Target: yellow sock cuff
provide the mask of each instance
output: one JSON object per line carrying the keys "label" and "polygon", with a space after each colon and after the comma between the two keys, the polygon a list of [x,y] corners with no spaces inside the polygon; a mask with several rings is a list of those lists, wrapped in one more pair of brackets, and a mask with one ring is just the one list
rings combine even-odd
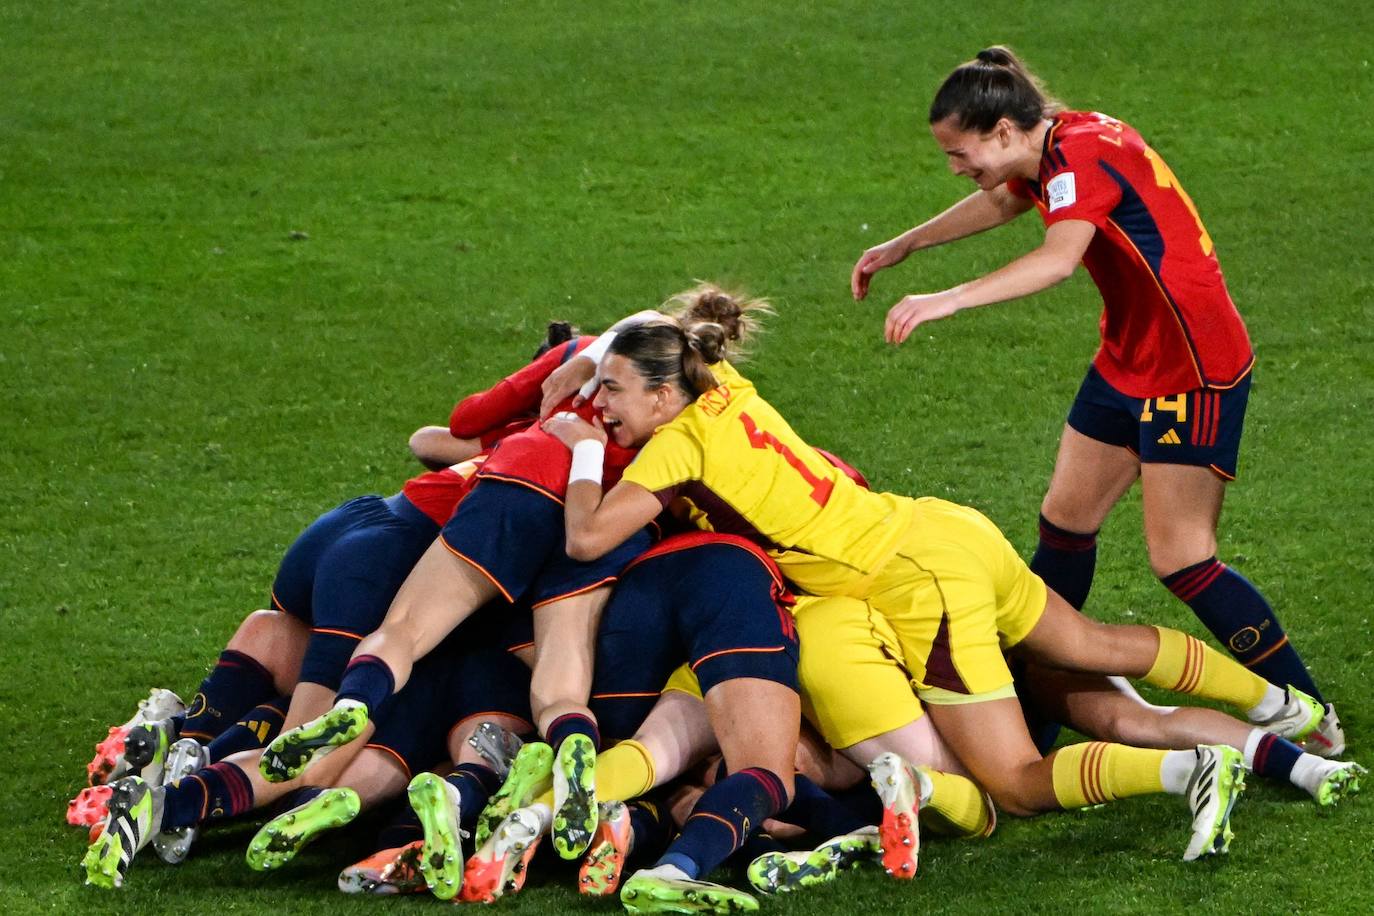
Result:
{"label": "yellow sock cuff", "polygon": [[651,754],[643,744],[632,739],[625,739],[598,755],[596,767],[596,795],[599,802],[630,800],[643,794],[654,786],[656,775],[656,768]]}
{"label": "yellow sock cuff", "polygon": [[1064,747],[1055,752],[1053,763],[1053,786],[1056,798],[1061,807],[1070,809],[1105,803],[1125,797],[1164,792],[1161,768],[1166,751],[1140,748],[1102,742],[1090,742]]}
{"label": "yellow sock cuff", "polygon": [[1154,663],[1144,678],[1147,683],[1170,691],[1187,693],[1200,682],[1202,665],[1201,643],[1196,639],[1176,630],[1155,626],[1159,641],[1157,653]]}
{"label": "yellow sock cuff", "polygon": [[968,778],[924,767],[920,770],[930,779],[932,786],[931,798],[921,807],[920,816],[921,824],[939,834],[961,837],[979,837],[988,835],[995,820],[990,809],[990,803],[980,788]]}

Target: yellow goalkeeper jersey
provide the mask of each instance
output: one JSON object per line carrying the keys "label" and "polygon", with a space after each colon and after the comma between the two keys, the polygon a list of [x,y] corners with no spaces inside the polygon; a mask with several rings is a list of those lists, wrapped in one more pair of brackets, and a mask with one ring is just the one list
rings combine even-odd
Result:
{"label": "yellow goalkeeper jersey", "polygon": [[645,487],[678,516],[703,529],[743,536],[766,548],[796,587],[815,595],[860,593],[911,525],[913,502],[907,498],[863,489],[801,439],[777,411],[758,395],[753,385],[725,361],[710,367],[720,385],[703,394],[671,422],[659,428],[626,470],[622,479]]}

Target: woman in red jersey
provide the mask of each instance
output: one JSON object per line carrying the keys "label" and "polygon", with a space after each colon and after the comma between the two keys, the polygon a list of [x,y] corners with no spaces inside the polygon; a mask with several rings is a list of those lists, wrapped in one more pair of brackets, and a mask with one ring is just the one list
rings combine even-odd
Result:
{"label": "woman in red jersey", "polygon": [[[1142,487],[1145,535],[1153,571],[1238,660],[1274,683],[1291,685],[1319,699],[1320,693],[1266,601],[1244,577],[1217,560],[1216,527],[1227,481],[1233,480],[1254,359],[1244,324],[1229,296],[1211,240],[1192,201],[1162,158],[1129,125],[1103,114],[1063,110],[1008,48],[988,47],[945,79],[929,110],[931,129],[953,172],[975,181],[979,190],[935,217],[863,253],[852,271],[853,297],[865,298],[873,273],[903,261],[909,254],[994,228],[1035,207],[1047,226],[1043,245],[990,274],[940,292],[905,296],[886,315],[886,340],[901,344],[919,325],[971,308],[1030,295],[1064,280],[1083,262],[1103,296],[1102,342],[1068,416],[1052,478],[1041,508],[1040,540],[1031,568],[1076,608],[1087,599],[1095,565],[1097,531],[1115,504],[1139,477]],[[1321,726],[1308,743],[1313,752],[1333,757],[1345,747],[1339,721],[1329,703]]]}

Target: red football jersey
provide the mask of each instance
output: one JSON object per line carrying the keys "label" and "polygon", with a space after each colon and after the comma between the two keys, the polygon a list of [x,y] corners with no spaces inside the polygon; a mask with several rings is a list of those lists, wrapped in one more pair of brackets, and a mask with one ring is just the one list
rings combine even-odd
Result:
{"label": "red football jersey", "polygon": [[1229,295],[1210,238],[1192,202],[1168,166],[1129,125],[1104,115],[1087,112],[1062,112],[1046,135],[1038,181],[1012,180],[1007,185],[1012,192],[1035,202],[1047,226],[1062,220],[1083,220],[1098,228],[1082,260],[1105,301],[1100,326],[1102,344],[1093,362],[1110,385],[1133,397],[1167,396],[1199,388],[1229,388],[1245,377],[1254,361],[1246,328]]}
{"label": "red football jersey", "polygon": [[447,522],[463,498],[475,484],[476,473],[487,456],[482,455],[469,461],[436,471],[424,473],[409,480],[403,485],[402,492],[408,500],[441,527]]}
{"label": "red football jersey", "polygon": [[[562,442],[549,434],[536,424],[527,429],[504,438],[494,447],[488,460],[478,472],[477,477],[497,479],[529,486],[561,502],[566,495],[567,480],[571,465],[571,452]],[[620,447],[613,440],[606,443],[603,467],[603,490],[609,491],[619,480],[626,466],[632,461],[638,450]],[[558,411],[572,411],[589,422],[600,413],[589,400],[574,411],[570,397],[558,407]]]}
{"label": "red football jersey", "polygon": [[470,395],[456,405],[450,417],[450,433],[457,438],[480,438],[485,447],[506,432],[509,424],[537,419],[539,406],[542,399],[542,384],[560,365],[594,341],[595,337],[584,336],[552,348],[541,356],[487,390]]}

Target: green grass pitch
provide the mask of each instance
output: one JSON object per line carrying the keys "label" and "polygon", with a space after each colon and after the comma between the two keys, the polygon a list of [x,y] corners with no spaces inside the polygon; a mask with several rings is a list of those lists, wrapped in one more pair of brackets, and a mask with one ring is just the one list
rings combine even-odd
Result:
{"label": "green grass pitch", "polygon": [[[859,252],[966,194],[925,132],[923,109],[947,70],[993,40],[1013,44],[1068,103],[1128,119],[1165,154],[1201,209],[1260,356],[1241,464],[1222,522],[1220,554],[1264,588],[1327,692],[1339,701],[1356,759],[1370,755],[1370,519],[1374,514],[1368,447],[1374,436],[1371,69],[1365,6],[1339,2],[1238,5],[949,3],[776,4],[756,2],[108,3],[0,3],[0,619],[0,833],[6,845],[0,900],[4,912],[373,912],[438,904],[344,899],[332,882],[367,838],[346,834],[321,842],[281,874],[253,875],[241,863],[250,826],[211,830],[187,864],[172,870],[144,854],[118,895],[80,886],[83,837],[61,819],[94,741],[154,684],[190,692],[243,613],[263,605],[279,554],[307,521],[349,495],[392,491],[414,470],[404,446],[412,428],[443,419],[454,400],[519,365],[550,317],[597,327],[705,277],[773,296],[780,311],[750,372],[806,437],[850,456],[881,488],[958,499],[988,512],[1028,556],[1061,422],[1094,346],[1098,299],[1085,275],[1038,297],[937,323],[898,350],[881,343],[881,315],[903,292],[939,289],[1002,263],[1041,237],[1035,218],[880,274],[869,303],[850,302],[846,278]],[[1362,911],[1374,903],[1371,797],[1322,817],[1304,797],[1254,780],[1233,821],[1238,837],[1227,860],[1185,865],[1186,815],[1178,799],[1131,800],[1108,809],[1003,823],[987,843],[928,842],[917,881],[899,886],[870,871],[812,896],[765,902],[767,912]],[[1105,527],[1092,610],[1102,616],[1202,628],[1149,576],[1136,500],[1129,497]],[[618,912],[617,904],[577,901],[565,875],[544,872],[505,912]]]}

